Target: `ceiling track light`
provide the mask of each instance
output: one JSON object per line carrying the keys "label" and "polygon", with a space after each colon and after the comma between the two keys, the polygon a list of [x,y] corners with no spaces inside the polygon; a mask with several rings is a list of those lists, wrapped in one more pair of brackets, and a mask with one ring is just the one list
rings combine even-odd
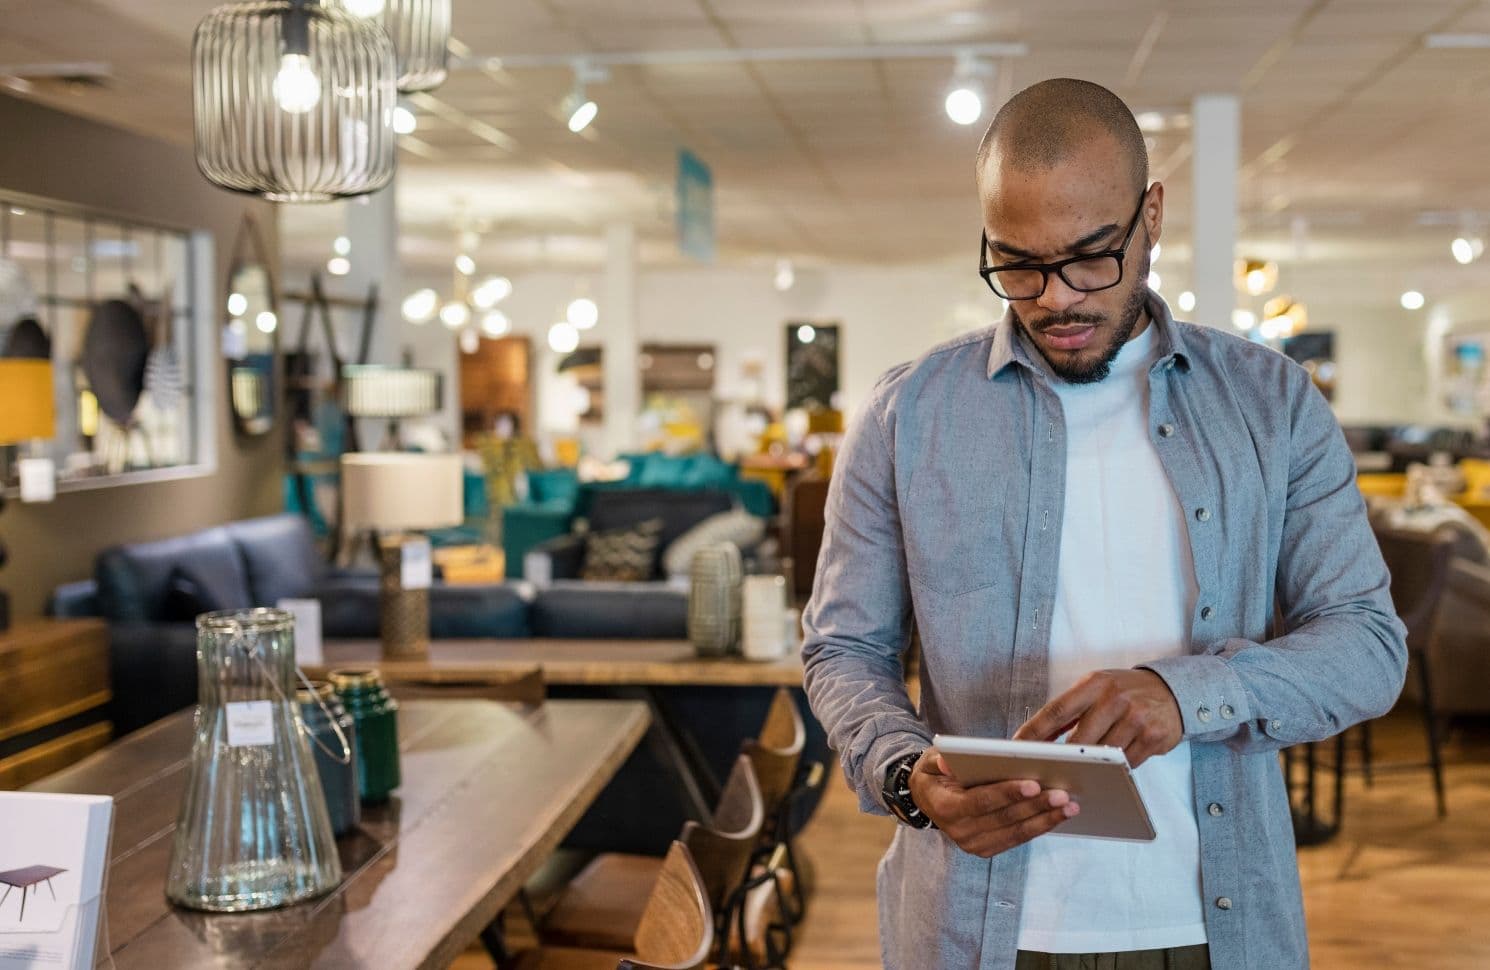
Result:
{"label": "ceiling track light", "polygon": [[601,83],[610,79],[608,69],[594,65],[585,60],[578,60],[573,63],[574,81],[572,89],[562,102],[561,109],[570,131],[577,134],[589,126],[598,114],[598,105],[587,95],[586,86],[591,83]]}
{"label": "ceiling track light", "polygon": [[990,61],[980,58],[967,51],[958,51],[953,78],[944,101],[944,108],[949,118],[955,123],[965,126],[974,124],[982,117],[988,90],[996,73],[995,65]]}

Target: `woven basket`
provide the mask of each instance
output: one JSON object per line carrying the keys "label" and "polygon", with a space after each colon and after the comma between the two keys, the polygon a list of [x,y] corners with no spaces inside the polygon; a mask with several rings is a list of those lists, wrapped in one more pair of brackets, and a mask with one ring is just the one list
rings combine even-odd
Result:
{"label": "woven basket", "polygon": [[702,548],[695,554],[690,567],[690,591],[688,613],[688,636],[701,656],[720,656],[737,650],[740,632],[742,571],[739,549],[732,543],[722,542]]}

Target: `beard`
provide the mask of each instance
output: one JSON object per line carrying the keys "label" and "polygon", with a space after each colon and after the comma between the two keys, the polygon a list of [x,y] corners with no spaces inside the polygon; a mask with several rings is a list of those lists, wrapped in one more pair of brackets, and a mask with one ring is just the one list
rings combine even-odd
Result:
{"label": "beard", "polygon": [[[1037,319],[1025,319],[1011,302],[1010,309],[1016,321],[1057,376],[1071,384],[1090,384],[1105,380],[1110,374],[1112,364],[1137,327],[1146,307],[1147,280],[1151,261],[1145,246],[1139,271],[1133,275],[1134,284],[1123,302],[1115,326],[1107,314],[1075,311],[1057,313]],[[1061,352],[1047,353],[1033,335],[1050,327],[1080,325],[1110,328],[1105,345],[1076,352]]]}

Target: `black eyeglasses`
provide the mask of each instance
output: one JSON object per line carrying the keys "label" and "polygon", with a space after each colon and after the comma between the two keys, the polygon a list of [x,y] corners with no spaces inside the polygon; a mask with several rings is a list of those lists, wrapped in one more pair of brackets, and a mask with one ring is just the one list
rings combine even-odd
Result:
{"label": "black eyeglasses", "polygon": [[1044,294],[1050,273],[1056,273],[1069,288],[1081,292],[1093,292],[1117,286],[1123,278],[1123,261],[1136,230],[1148,192],[1144,190],[1120,248],[1098,253],[1071,257],[1054,263],[1027,263],[992,266],[988,264],[989,246],[985,229],[981,234],[979,274],[997,296],[1010,301],[1035,299]]}

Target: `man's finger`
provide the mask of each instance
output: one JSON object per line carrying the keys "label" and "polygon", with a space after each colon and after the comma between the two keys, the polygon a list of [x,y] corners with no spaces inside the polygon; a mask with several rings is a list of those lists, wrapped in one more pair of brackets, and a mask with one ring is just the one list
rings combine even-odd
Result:
{"label": "man's finger", "polygon": [[1079,720],[1082,716],[1099,697],[1103,688],[1100,681],[1092,677],[1087,677],[1046,704],[1015,732],[1014,740],[1053,740],[1069,725]]}
{"label": "man's finger", "polygon": [[1088,709],[1080,718],[1076,727],[1068,737],[1066,743],[1071,744],[1096,744],[1112,729],[1120,724],[1130,714],[1127,702],[1122,697],[1105,697]]}
{"label": "man's finger", "polygon": [[1041,792],[1039,783],[1031,779],[1015,780],[980,785],[967,789],[972,814],[983,815],[992,815],[1015,803],[1034,798]]}
{"label": "man's finger", "polygon": [[1131,755],[1132,751],[1138,750],[1141,744],[1142,724],[1130,719],[1123,719],[1114,724],[1095,744],[1120,748]]}
{"label": "man's finger", "polygon": [[1002,827],[963,846],[966,851],[986,858],[1018,846],[1054,829],[1081,811],[1075,802],[1069,802],[1061,806],[1043,811],[1011,826]]}

